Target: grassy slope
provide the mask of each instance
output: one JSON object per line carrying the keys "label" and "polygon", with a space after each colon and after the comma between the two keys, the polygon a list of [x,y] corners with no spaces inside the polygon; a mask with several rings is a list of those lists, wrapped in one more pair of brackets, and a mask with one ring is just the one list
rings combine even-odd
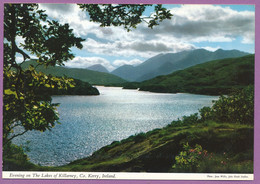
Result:
{"label": "grassy slope", "polygon": [[[68,77],[69,77],[80,80],[84,82],[88,82],[91,84],[101,85],[105,85],[113,83],[121,83],[126,82],[126,81],[119,77],[108,73],[94,71],[86,69],[74,68],[70,68],[58,66],[54,67],[48,67],[47,69],[42,66],[39,66],[38,65],[37,70],[47,74],[51,74],[56,76],[61,77],[65,75]],[[35,65],[37,63],[33,60],[31,60],[24,63],[23,62],[23,67],[27,67],[31,64]]]}
{"label": "grassy slope", "polygon": [[212,61],[194,66],[184,70],[177,71],[171,74],[163,76],[159,76],[153,79],[145,81],[141,83],[131,83],[125,84],[125,88],[140,88],[140,90],[155,92],[167,92],[174,93],[181,92],[190,93],[205,94],[214,95],[225,94],[229,93],[232,88],[242,88],[250,84],[254,84],[254,55],[249,55],[244,57],[236,58],[232,58],[220,60]]}
{"label": "grassy slope", "polygon": [[211,153],[214,153],[215,157],[226,152],[228,157],[230,157],[229,164],[233,167],[225,168],[216,168],[221,166],[216,164],[205,172],[246,172],[251,173],[253,168],[252,167],[253,153],[252,149],[253,145],[253,127],[248,125],[238,125],[226,123],[218,123],[210,121],[199,124],[175,126],[173,123],[162,129],[156,129],[147,133],[143,133],[133,136],[121,141],[116,141],[109,145],[102,148],[89,157],[75,161],[67,165],[59,167],[36,167],[31,170],[70,171],[90,171],[133,172],[145,171],[146,172],[177,172],[172,169],[172,165],[174,164],[174,158],[182,149],[182,145],[187,142],[191,145],[199,144]]}
{"label": "grassy slope", "polygon": [[[253,127],[248,125],[240,125],[225,123],[217,123],[213,121],[208,121],[200,124],[180,125],[176,125],[173,123],[161,129],[156,129],[146,133],[141,133],[130,137],[121,141],[116,141],[109,145],[104,147],[97,151],[91,156],[83,159],[77,160],[67,165],[58,167],[45,167],[34,165],[30,163],[18,160],[18,162],[13,159],[6,159],[6,162],[11,170],[17,170],[51,171],[75,171],[120,172],[179,172],[171,168],[173,166],[175,156],[179,154],[182,149],[183,144],[187,142],[191,145],[199,144],[216,158],[214,164],[204,170],[198,171],[199,172],[249,173],[253,173]],[[226,153],[225,158],[229,157],[228,163],[228,167],[223,167],[217,159],[223,160],[223,153]]]}

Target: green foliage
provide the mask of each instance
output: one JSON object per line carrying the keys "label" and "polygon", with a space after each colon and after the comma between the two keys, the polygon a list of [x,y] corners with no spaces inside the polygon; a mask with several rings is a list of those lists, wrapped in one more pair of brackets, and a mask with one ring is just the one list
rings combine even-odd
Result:
{"label": "green foliage", "polygon": [[105,85],[113,83],[122,83],[126,81],[122,79],[121,78],[108,73],[99,72],[81,68],[71,68],[60,66],[50,66],[46,67],[42,66],[38,66],[37,65],[37,60],[32,59],[30,60],[25,62],[20,65],[24,69],[28,69],[31,65],[35,67],[37,66],[37,68],[36,67],[36,71],[41,72],[47,75],[51,75],[59,77],[62,77],[66,76],[66,77],[80,80],[83,82],[87,82],[91,84],[101,85]]}
{"label": "green foliage", "polygon": [[181,120],[173,121],[170,126],[177,126],[190,125],[202,123],[209,121],[225,122],[239,124],[245,124],[254,125],[254,87],[251,85],[241,90],[235,90],[230,94],[226,96],[221,95],[217,101],[213,101],[213,107],[204,107],[199,110],[200,115],[197,113],[182,117],[182,122]]}
{"label": "green foliage", "polygon": [[193,114],[189,116],[183,116],[182,119],[182,123],[186,125],[189,124],[189,125],[192,124],[197,124],[199,122],[199,118],[198,113],[194,113],[196,114]]}
{"label": "green foliage", "polygon": [[227,122],[241,124],[249,124],[253,125],[254,121],[254,87],[252,86],[248,86],[248,87],[242,90],[237,90],[231,94],[227,96],[220,96],[219,100],[215,101],[213,106],[212,107],[212,108],[205,107],[200,110],[200,115],[202,120],[213,120],[221,122]]}
{"label": "green foliage", "polygon": [[212,120],[213,118],[212,109],[209,107],[204,107],[199,110],[201,119],[203,122],[207,120]]}
{"label": "green foliage", "polygon": [[[22,69],[17,75],[17,72],[10,70],[4,70],[4,111],[3,132],[4,144],[11,140],[15,137],[19,135],[23,134],[29,130],[35,130],[44,131],[53,127],[58,119],[57,104],[52,104],[50,94],[44,92],[40,89],[47,88],[57,88],[61,89],[66,88],[71,85],[71,79],[59,78],[44,75],[43,73],[38,73],[32,68],[29,70],[23,71]],[[13,129],[18,126],[22,126],[24,130],[22,133],[17,134],[13,134]]]}
{"label": "green foliage", "polygon": [[[81,42],[85,40],[74,36],[68,24],[61,25],[57,21],[46,19],[48,18],[44,11],[38,9],[38,4],[5,4],[4,8],[5,14],[4,21],[5,25],[4,30],[4,35],[7,42],[5,42],[5,54],[10,56],[10,62],[4,62],[5,66],[13,67],[17,65],[15,58],[15,53],[19,53],[23,55],[24,60],[29,58],[28,54],[24,50],[38,57],[38,62],[46,66],[50,65],[54,66],[57,64],[62,66],[63,62],[73,58],[75,56],[71,53],[70,48],[74,46],[79,48],[83,48]],[[15,40],[17,36],[19,36],[25,39],[23,43],[18,46],[16,45]],[[43,26],[42,22],[46,22]],[[7,52],[11,52],[8,55]]]}
{"label": "green foliage", "polygon": [[147,136],[146,133],[141,132],[141,133],[135,135],[134,138],[135,143],[136,142],[140,142],[144,140]]}
{"label": "green foliage", "polygon": [[15,145],[11,144],[13,145],[8,146],[8,149],[4,150],[4,156],[9,159],[14,159],[19,160],[23,162],[27,161],[28,159],[27,155],[25,155],[22,147],[20,146]]}
{"label": "green foliage", "polygon": [[180,127],[184,125],[182,119],[181,121],[178,117],[178,120],[175,120],[171,122],[172,123],[167,126],[171,127]]}
{"label": "green foliage", "polygon": [[[206,150],[202,149],[201,145],[197,145],[193,148],[187,143],[183,145],[183,150],[175,158],[175,164],[171,167],[173,168],[172,172],[182,172],[205,173],[253,173],[253,166],[252,155],[251,151],[246,150],[242,153],[240,153],[235,156],[226,152],[216,153],[210,153]],[[246,158],[239,158],[237,157],[242,154],[249,156]]]}
{"label": "green foliage", "polygon": [[[158,92],[165,93],[165,92],[172,93],[191,93],[196,94],[219,95],[230,94],[233,89],[241,90],[249,85],[254,85],[254,55],[249,55],[244,57],[236,58],[230,58],[221,60],[217,60],[208,62],[202,64],[196,65],[186,69],[177,71],[171,74],[157,77],[143,82],[133,84],[134,87],[144,91]],[[126,87],[132,85],[126,84]]]}
{"label": "green foliage", "polygon": [[154,8],[154,13],[149,17],[143,17],[142,15],[144,12],[147,6],[153,6],[151,5],[120,4],[118,5],[111,4],[79,4],[80,8],[88,12],[89,15],[92,21],[96,22],[101,23],[100,25],[101,27],[112,26],[110,25],[117,26],[122,26],[129,31],[133,28],[137,28],[135,27],[142,22],[147,22],[148,26],[148,27],[152,28],[157,25],[159,25],[159,22],[163,21],[165,19],[169,19],[173,16],[172,15],[169,10],[168,10],[160,5],[156,5]]}
{"label": "green foliage", "polygon": [[136,82],[129,82],[121,84],[123,85],[123,89],[137,89],[138,87],[138,83]]}
{"label": "green foliage", "polygon": [[94,87],[88,83],[86,82],[81,81],[76,79],[73,79],[73,81],[70,86],[69,85],[67,89],[60,89],[56,87],[52,88],[47,88],[45,87],[38,90],[42,92],[43,93],[53,95],[99,95],[99,91]]}
{"label": "green foliage", "polygon": [[23,171],[23,170],[27,171],[37,166],[31,163],[30,163],[29,159],[26,154],[25,154],[23,149],[21,146],[17,146],[12,144],[9,144],[3,151],[3,170],[6,171]]}
{"label": "green foliage", "polygon": [[[81,42],[85,40],[75,36],[67,23],[63,25],[53,20],[49,20],[44,11],[38,9],[38,4],[5,4],[4,9],[4,36],[5,40],[4,47],[4,107],[3,112],[4,116],[3,127],[3,142],[5,146],[14,138],[25,133],[30,130],[35,130],[44,131],[53,127],[59,118],[57,110],[58,104],[53,104],[51,100],[51,95],[40,89],[49,88],[66,89],[73,86],[72,79],[64,78],[59,78],[44,74],[36,71],[34,65],[26,69],[23,69],[16,59],[16,54],[22,54],[24,61],[30,58],[28,53],[38,57],[37,61],[38,65],[50,66],[61,65],[66,61],[75,57],[71,52],[70,48],[74,46],[79,48],[83,48]],[[17,45],[16,40],[18,36],[24,38],[24,43]],[[22,132],[14,133],[13,130],[16,127],[21,127]]]}
{"label": "green foliage", "polygon": [[176,162],[173,166],[174,169],[179,170],[186,172],[195,172],[200,166],[201,161],[208,157],[208,151],[204,150],[203,150],[201,145],[196,144],[195,148],[190,147],[188,143],[187,143],[183,145],[183,151],[181,151],[179,155],[175,157],[175,160]]}

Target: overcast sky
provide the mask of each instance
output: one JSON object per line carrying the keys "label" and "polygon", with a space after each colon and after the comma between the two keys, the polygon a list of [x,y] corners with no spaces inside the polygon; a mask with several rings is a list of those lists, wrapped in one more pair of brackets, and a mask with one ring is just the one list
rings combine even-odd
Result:
{"label": "overcast sky", "polygon": [[[164,5],[169,9],[174,16],[171,20],[165,20],[158,26],[153,29],[148,28],[145,23],[140,24],[135,30],[128,32],[120,27],[112,27],[102,28],[96,23],[90,22],[87,17],[86,12],[81,11],[76,4],[41,4],[40,8],[46,10],[46,14],[53,19],[57,20],[61,23],[68,23],[73,30],[75,35],[86,39],[83,43],[83,49],[81,50],[74,48],[72,50],[76,56],[73,60],[66,63],[67,67],[78,67],[85,68],[95,64],[101,64],[111,71],[116,68],[124,64],[138,65],[151,57],[161,53],[170,53],[199,48],[204,48],[213,52],[219,48],[227,50],[236,49],[252,53],[254,53],[255,27],[255,11],[254,6],[248,5],[227,5],[223,6],[217,5]],[[148,8],[145,15],[149,15],[152,9]]]}

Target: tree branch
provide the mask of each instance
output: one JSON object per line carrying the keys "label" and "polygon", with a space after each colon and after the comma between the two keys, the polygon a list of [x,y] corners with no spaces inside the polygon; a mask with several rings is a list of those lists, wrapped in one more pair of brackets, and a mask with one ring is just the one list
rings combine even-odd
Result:
{"label": "tree branch", "polygon": [[25,130],[25,131],[19,134],[17,134],[10,138],[6,140],[3,144],[4,145],[5,145],[9,142],[16,137],[20,136],[26,133],[27,132],[29,131],[27,130]]}
{"label": "tree branch", "polygon": [[15,45],[15,51],[23,55],[24,61],[27,59],[31,59],[29,58],[31,57],[22,50],[18,48],[16,44]]}
{"label": "tree branch", "polygon": [[13,126],[10,126],[10,129],[12,129],[18,126],[22,126],[22,124],[20,123],[16,123],[18,124],[14,124]]}

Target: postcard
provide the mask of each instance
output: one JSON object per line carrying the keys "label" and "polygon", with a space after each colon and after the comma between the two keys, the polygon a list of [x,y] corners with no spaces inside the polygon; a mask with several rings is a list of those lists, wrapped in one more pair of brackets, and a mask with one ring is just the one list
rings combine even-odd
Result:
{"label": "postcard", "polygon": [[28,1],[18,0],[1,2],[1,62],[1,156],[2,162],[0,183],[126,183],[242,183],[256,183],[260,180],[258,174],[259,162],[259,143],[257,142],[259,94],[257,53],[258,43],[256,34],[259,30],[257,12],[259,3],[253,0],[243,1],[232,0],[213,2],[202,0],[194,2],[190,0],[184,1],[108,1],[64,1]]}

